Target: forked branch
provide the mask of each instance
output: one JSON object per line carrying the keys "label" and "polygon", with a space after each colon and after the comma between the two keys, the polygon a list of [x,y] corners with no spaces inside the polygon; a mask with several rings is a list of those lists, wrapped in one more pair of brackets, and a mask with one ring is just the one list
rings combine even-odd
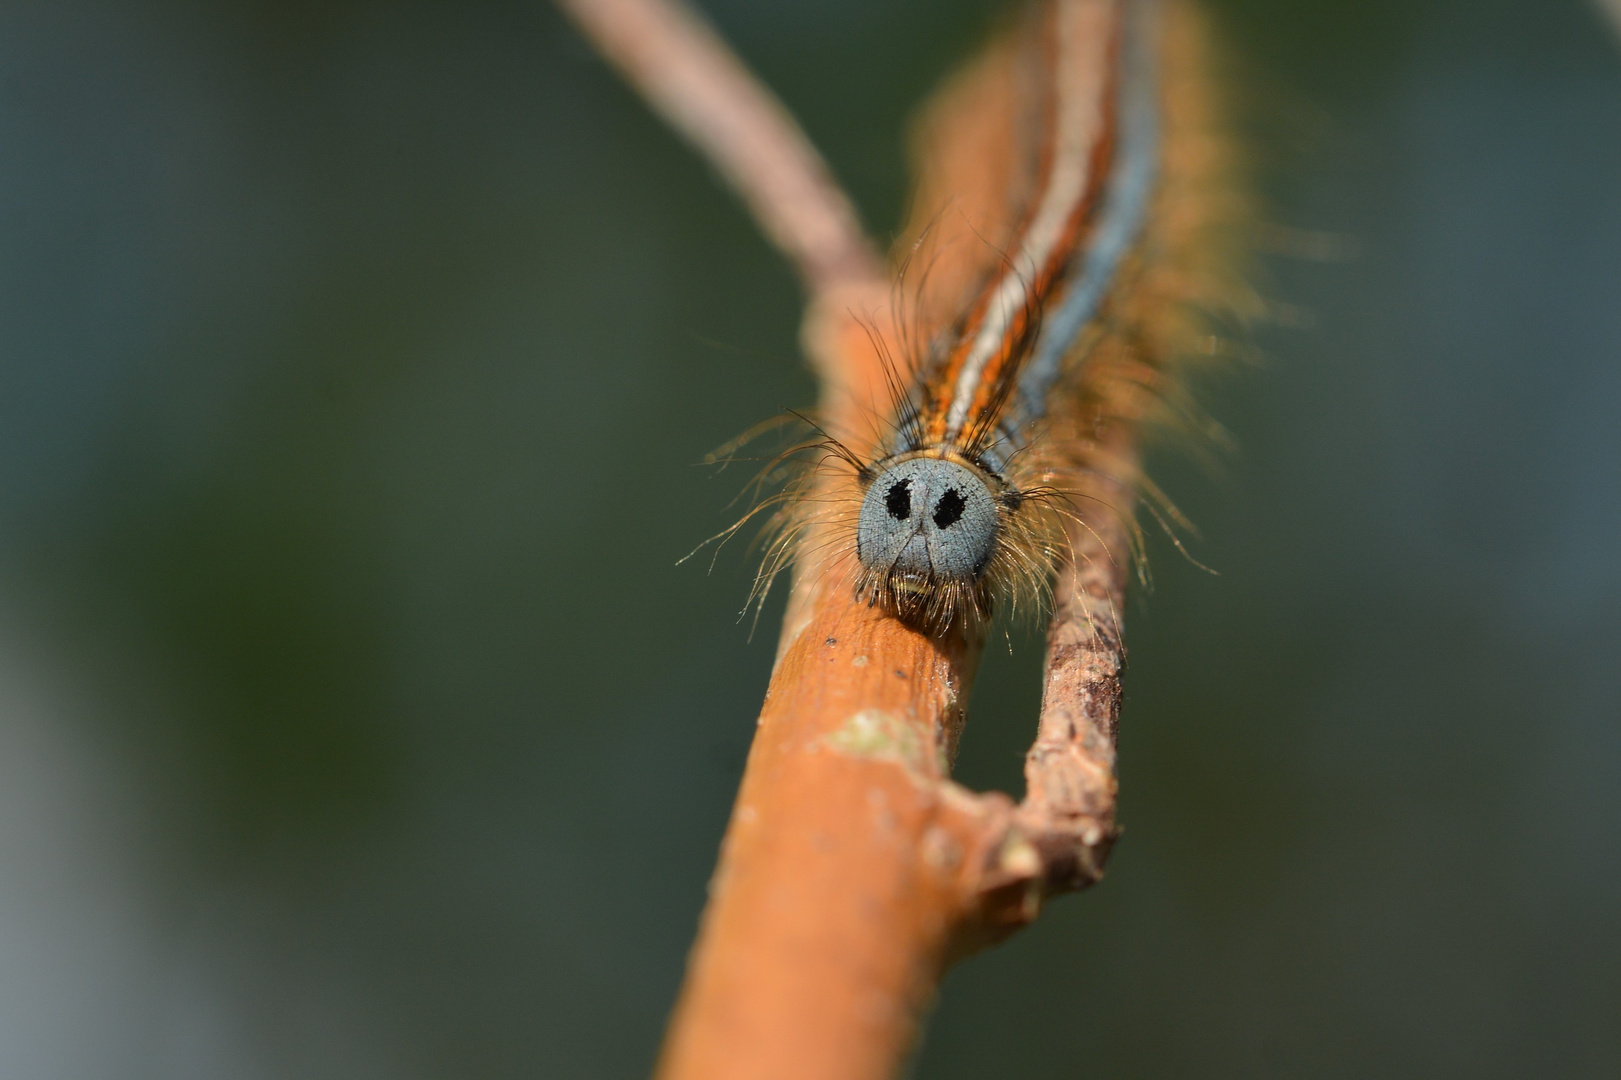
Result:
{"label": "forked branch", "polygon": [[[1046,897],[1096,882],[1116,833],[1114,759],[1124,657],[1119,619],[1127,575],[1132,492],[1128,484],[1093,481],[1085,523],[1070,526],[1071,557],[1058,568],[1039,729],[1025,767],[1029,793],[1020,805],[1001,793],[974,794],[948,776],[981,644],[958,631],[932,637],[854,599],[850,579],[837,573],[797,575],[777,661],[660,1068],[661,1077],[684,1080],[885,1080],[900,1067],[945,966],[956,956],[995,940],[1034,919]],[[677,0],[558,0],[602,52],[664,117],[690,140],[740,195],[762,229],[797,269],[812,293],[802,338],[822,380],[823,418],[846,430],[889,405],[882,358],[898,338],[887,316],[890,289],[849,201],[795,123],[701,19]],[[1102,434],[1120,477],[1132,474],[1134,430],[1117,424]]]}

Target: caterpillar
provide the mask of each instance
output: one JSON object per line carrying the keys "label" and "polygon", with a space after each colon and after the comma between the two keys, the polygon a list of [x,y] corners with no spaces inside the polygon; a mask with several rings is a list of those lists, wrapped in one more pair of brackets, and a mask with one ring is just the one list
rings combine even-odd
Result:
{"label": "caterpillar", "polygon": [[892,403],[872,434],[823,431],[785,456],[811,451],[813,463],[773,501],[767,551],[750,601],[757,605],[782,569],[845,574],[858,597],[932,633],[983,628],[999,605],[1040,606],[1066,542],[1066,521],[1084,526],[1088,499],[1138,499],[1165,522],[1177,512],[1137,470],[1135,453],[1115,453],[1115,434],[1180,403],[1172,362],[1202,342],[1213,352],[1206,312],[1244,308],[1216,232],[1241,214],[1226,177],[1232,162],[1213,120],[1202,28],[1186,5],[1148,0],[1047,0],[1038,3],[938,94],[919,127],[917,188],[909,225],[896,243],[895,342],[886,342]]}

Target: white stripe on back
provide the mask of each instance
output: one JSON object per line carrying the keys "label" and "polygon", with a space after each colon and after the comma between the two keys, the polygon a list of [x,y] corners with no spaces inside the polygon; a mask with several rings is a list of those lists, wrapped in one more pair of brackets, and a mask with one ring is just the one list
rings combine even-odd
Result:
{"label": "white stripe on back", "polygon": [[1050,259],[1077,205],[1086,193],[1093,147],[1105,128],[1103,103],[1115,4],[1109,0],[1063,0],[1057,5],[1054,142],[1049,180],[1019,248],[992,295],[985,316],[960,373],[947,415],[947,438],[960,438],[984,371],[1020,311],[1028,304],[1031,285]]}

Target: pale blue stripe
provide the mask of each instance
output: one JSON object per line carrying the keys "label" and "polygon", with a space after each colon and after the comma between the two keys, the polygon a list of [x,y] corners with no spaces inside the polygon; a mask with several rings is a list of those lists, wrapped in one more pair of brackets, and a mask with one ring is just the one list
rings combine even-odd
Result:
{"label": "pale blue stripe", "polygon": [[1123,75],[1118,105],[1122,149],[1109,178],[1101,219],[1089,245],[1077,254],[1071,270],[1076,279],[1060,303],[1044,312],[1038,339],[1018,383],[1018,398],[1004,428],[1022,443],[1026,426],[1046,413],[1048,395],[1062,371],[1065,356],[1080,333],[1095,316],[1111,288],[1121,263],[1142,231],[1157,174],[1159,146],[1159,109],[1154,50],[1155,4],[1150,0],[1128,0],[1122,48]]}

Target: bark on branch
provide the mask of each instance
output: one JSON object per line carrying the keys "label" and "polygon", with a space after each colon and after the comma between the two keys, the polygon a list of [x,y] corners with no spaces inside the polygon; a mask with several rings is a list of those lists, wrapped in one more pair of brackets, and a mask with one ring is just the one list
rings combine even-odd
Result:
{"label": "bark on branch", "polygon": [[[932,638],[853,598],[851,583],[834,575],[801,575],[795,584],[774,672],[658,1073],[667,1080],[881,1080],[896,1075],[947,963],[1032,921],[1047,897],[1098,881],[1116,833],[1114,760],[1124,658],[1119,615],[1124,606],[1133,493],[1120,485],[1094,491],[1084,525],[1070,529],[1074,556],[1058,569],[1039,729],[1026,763],[1027,794],[1020,804],[1001,793],[974,794],[948,775],[981,645],[956,633]],[[823,415],[848,430],[889,404],[879,345],[888,336],[889,287],[849,202],[793,121],[699,17],[675,0],[556,0],[633,86],[716,166],[811,289],[802,339],[822,379]],[[1120,424],[1105,435],[1121,476],[1131,473],[1134,432]]]}

